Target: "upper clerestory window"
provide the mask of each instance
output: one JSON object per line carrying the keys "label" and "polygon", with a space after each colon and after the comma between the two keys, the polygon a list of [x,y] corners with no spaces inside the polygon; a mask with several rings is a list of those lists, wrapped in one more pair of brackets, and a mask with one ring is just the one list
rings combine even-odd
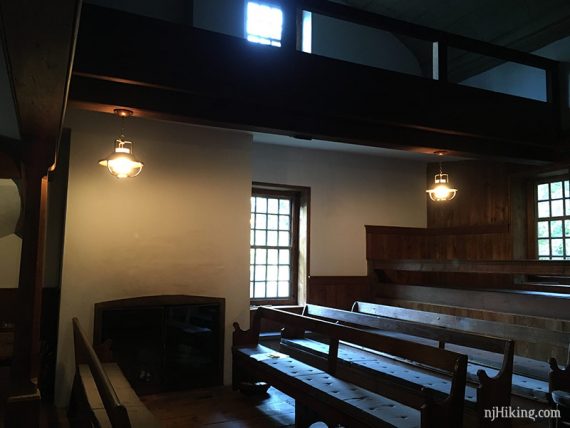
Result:
{"label": "upper clerestory window", "polygon": [[246,12],[246,36],[248,41],[280,47],[282,34],[283,22],[283,10],[277,5],[272,3],[253,1],[248,1]]}

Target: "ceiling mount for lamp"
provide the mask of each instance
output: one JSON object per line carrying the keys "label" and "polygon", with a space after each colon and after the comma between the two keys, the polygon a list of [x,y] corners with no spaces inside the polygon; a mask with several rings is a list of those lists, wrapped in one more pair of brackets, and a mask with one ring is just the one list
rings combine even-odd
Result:
{"label": "ceiling mount for lamp", "polygon": [[[441,161],[439,163],[439,173],[435,175],[434,183],[432,187],[425,191],[429,194],[431,201],[443,201],[452,200],[456,195],[457,189],[450,187],[449,180],[449,174],[443,173]],[[446,151],[437,151],[433,153],[438,156],[442,156],[446,154]]]}
{"label": "ceiling mount for lamp", "polygon": [[100,160],[99,164],[106,167],[112,175],[118,178],[125,178],[136,177],[142,170],[144,164],[135,158],[133,152],[134,143],[125,139],[124,132],[124,122],[126,118],[132,116],[133,112],[131,110],[123,109],[114,109],[114,113],[121,118],[121,133],[119,138],[115,140],[114,149],[112,153],[104,159]]}

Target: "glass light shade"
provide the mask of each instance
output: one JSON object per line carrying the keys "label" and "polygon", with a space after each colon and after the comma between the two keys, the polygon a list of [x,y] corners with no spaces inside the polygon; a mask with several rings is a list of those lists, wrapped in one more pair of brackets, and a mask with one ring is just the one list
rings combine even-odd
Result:
{"label": "glass light shade", "polygon": [[141,172],[144,165],[143,162],[137,160],[134,156],[132,152],[133,143],[129,141],[125,141],[121,139],[117,139],[115,142],[115,147],[113,152],[106,158],[99,161],[99,164],[108,168],[109,172],[117,178],[128,178],[137,176]]}
{"label": "glass light shade", "polygon": [[435,175],[434,186],[430,189],[426,190],[430,197],[431,201],[443,201],[452,200],[456,195],[457,189],[449,187],[449,183],[448,174],[440,173]]}

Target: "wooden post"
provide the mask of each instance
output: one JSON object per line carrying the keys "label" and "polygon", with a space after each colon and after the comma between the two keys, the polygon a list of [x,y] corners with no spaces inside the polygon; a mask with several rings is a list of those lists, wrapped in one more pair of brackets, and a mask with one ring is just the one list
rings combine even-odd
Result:
{"label": "wooden post", "polygon": [[546,70],[546,81],[547,101],[552,103],[553,111],[557,119],[561,134],[564,135],[570,128],[570,118],[568,97],[565,95],[569,93],[570,79],[570,66],[566,63],[561,62]]}
{"label": "wooden post", "polygon": [[282,47],[293,50],[299,48],[300,38],[299,14],[297,6],[297,1],[293,0],[282,2],[283,20],[282,41]]}
{"label": "wooden post", "polygon": [[328,364],[327,369],[328,373],[332,374],[332,375],[336,374],[338,360],[339,340],[331,338],[329,343],[329,347]]}
{"label": "wooden post", "polygon": [[18,293],[18,304],[14,343],[13,360],[11,369],[10,392],[6,407],[5,424],[6,428],[29,426],[39,426],[40,396],[37,383],[39,371],[39,357],[40,345],[39,340],[41,309],[41,299],[43,276],[43,269],[47,192],[47,182],[46,171],[38,165],[29,164],[24,166],[23,174],[24,184],[24,221]]}
{"label": "wooden post", "polygon": [[447,56],[447,46],[443,41],[433,42],[432,55],[432,62],[433,66],[432,77],[435,80],[439,80],[444,82],[448,82]]}

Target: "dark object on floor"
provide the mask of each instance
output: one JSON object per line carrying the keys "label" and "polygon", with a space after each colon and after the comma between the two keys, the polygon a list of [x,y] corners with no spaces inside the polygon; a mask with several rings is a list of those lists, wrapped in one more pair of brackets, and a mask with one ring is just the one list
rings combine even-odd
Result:
{"label": "dark object on floor", "polygon": [[248,382],[241,382],[239,388],[241,392],[248,396],[266,394],[270,386],[267,382],[254,382],[256,383]]}

